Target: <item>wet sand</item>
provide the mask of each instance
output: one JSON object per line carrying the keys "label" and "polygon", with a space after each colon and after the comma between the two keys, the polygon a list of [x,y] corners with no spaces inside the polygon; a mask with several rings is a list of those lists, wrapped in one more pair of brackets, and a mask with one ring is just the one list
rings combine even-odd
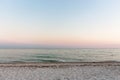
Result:
{"label": "wet sand", "polygon": [[4,64],[0,64],[0,80],[120,80],[120,63],[118,62],[82,62],[78,63],[14,63]]}

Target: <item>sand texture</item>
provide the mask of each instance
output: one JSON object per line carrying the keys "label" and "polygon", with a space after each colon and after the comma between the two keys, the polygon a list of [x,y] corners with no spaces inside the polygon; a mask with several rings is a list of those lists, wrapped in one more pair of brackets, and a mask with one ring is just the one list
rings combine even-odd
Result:
{"label": "sand texture", "polygon": [[0,80],[120,80],[120,65],[119,65],[120,63],[71,63],[49,64],[51,63],[45,64],[40,64],[34,63],[36,64],[29,63],[31,64],[0,64]]}

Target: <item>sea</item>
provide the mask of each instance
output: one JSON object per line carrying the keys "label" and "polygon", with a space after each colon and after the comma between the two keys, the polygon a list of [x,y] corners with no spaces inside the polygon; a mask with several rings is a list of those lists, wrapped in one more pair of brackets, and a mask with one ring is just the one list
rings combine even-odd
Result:
{"label": "sea", "polygon": [[111,61],[115,61],[119,62],[120,60],[120,49],[114,49],[116,48],[112,49],[111,48],[109,49],[97,49],[93,48],[95,49],[82,48],[82,49],[77,48],[75,49],[0,49],[0,63],[16,63],[20,62],[18,63],[31,62],[52,62],[50,63],[57,62],[98,62]]}

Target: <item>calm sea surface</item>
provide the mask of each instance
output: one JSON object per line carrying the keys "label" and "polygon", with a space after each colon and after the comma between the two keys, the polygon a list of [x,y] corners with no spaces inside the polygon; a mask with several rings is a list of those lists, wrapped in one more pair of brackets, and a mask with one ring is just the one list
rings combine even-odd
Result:
{"label": "calm sea surface", "polygon": [[107,61],[120,61],[120,49],[0,49],[0,63],[6,63],[21,62],[92,62]]}

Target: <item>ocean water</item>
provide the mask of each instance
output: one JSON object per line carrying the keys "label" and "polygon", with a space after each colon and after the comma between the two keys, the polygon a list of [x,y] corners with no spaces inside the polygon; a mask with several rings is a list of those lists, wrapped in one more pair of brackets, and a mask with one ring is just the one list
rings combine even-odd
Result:
{"label": "ocean water", "polygon": [[120,49],[0,49],[0,63],[8,63],[23,62],[94,62],[109,61],[118,61],[119,63],[120,59]]}

